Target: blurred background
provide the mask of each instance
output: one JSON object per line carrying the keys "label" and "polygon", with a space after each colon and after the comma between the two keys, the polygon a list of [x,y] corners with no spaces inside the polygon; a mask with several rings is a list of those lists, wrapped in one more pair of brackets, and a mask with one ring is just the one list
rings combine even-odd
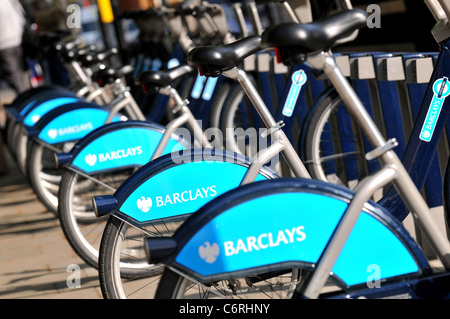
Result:
{"label": "blurred background", "polygon": [[[140,31],[134,20],[126,15],[130,12],[165,6],[173,7],[199,4],[202,1],[194,0],[183,1],[179,0],[20,0],[26,13],[27,21],[26,32],[24,36],[24,66],[25,76],[32,86],[55,81],[50,78],[46,59],[41,59],[45,54],[45,48],[37,40],[40,34],[61,30],[70,30],[74,36],[80,36],[87,45],[94,45],[100,50],[113,47],[118,48],[120,52],[121,63],[125,64],[132,63],[139,43]],[[335,48],[335,52],[344,51],[431,52],[437,51],[438,47],[430,32],[435,22],[423,1],[389,0],[352,0],[351,4],[366,11],[369,5],[376,4],[380,10],[380,16],[378,20],[378,27],[362,29],[355,41]],[[305,21],[318,19],[331,13],[336,9],[334,0],[295,0],[290,2],[308,3]],[[276,3],[266,3],[257,7],[263,28],[286,19],[286,13]],[[233,33],[240,32],[232,6],[233,1],[223,0],[207,1],[212,4],[219,3],[225,11],[229,30]],[[244,10],[249,32],[253,32],[251,23]],[[0,89],[8,89],[7,85],[0,77]],[[251,1],[241,1],[243,9]],[[64,80],[59,78],[56,82],[64,84]]]}

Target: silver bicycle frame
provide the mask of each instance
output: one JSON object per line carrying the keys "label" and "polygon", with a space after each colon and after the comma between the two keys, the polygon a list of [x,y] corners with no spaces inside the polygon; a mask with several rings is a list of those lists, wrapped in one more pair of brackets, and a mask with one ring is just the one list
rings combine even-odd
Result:
{"label": "silver bicycle frame", "polygon": [[301,178],[311,178],[303,163],[289,140],[281,128],[280,124],[276,122],[271,113],[268,109],[246,72],[235,67],[225,71],[224,75],[230,78],[238,81],[269,131],[273,139],[273,143],[267,148],[257,153],[252,162],[240,185],[242,185],[253,182],[258,174],[263,165],[280,152],[282,154],[292,170],[295,176]]}
{"label": "silver bicycle frame", "polygon": [[392,182],[401,196],[405,203],[412,213],[414,219],[423,231],[445,268],[450,270],[450,243],[431,217],[430,209],[394,151],[392,151],[393,144],[385,140],[349,83],[337,66],[333,57],[328,53],[323,52],[308,58],[307,63],[317,69],[323,70],[341,97],[349,113],[359,124],[365,135],[375,150],[380,150],[378,156],[382,166],[380,171],[362,180],[355,189],[355,194],[343,216],[324,253],[302,295],[308,298],[314,298],[318,297],[341,251],[365,204],[369,201],[376,190]]}
{"label": "silver bicycle frame", "polygon": [[176,90],[169,86],[168,87],[162,88],[160,92],[173,98],[176,104],[172,110],[180,113],[180,115],[167,124],[166,129],[160,142],[152,157],[152,160],[160,156],[165,148],[171,136],[175,131],[178,128],[186,123],[194,135],[194,146],[201,147],[212,148],[212,147],[202,129],[187,105],[188,105],[188,100],[183,100]]}
{"label": "silver bicycle frame", "polygon": [[[179,112],[179,115],[167,124],[164,134],[152,156],[151,161],[161,156],[162,153],[166,147],[172,135],[176,130],[178,128],[187,123],[187,125],[194,135],[194,142],[196,147],[212,148],[212,147],[202,129],[187,105],[188,105],[188,101],[182,99],[176,90],[170,86],[160,89],[160,93],[167,95],[174,99],[175,104],[172,108],[172,112]],[[136,113],[145,118],[138,107],[128,90],[124,92],[125,96],[119,97],[117,103],[113,108],[115,109],[115,113],[130,102],[134,103],[136,105],[131,105],[132,109],[137,107]],[[86,174],[72,166],[67,166],[67,168],[78,173],[79,174],[115,192],[116,189],[87,174]],[[60,152],[62,150],[55,150]]]}
{"label": "silver bicycle frame", "polygon": [[119,78],[112,85],[112,90],[116,98],[108,104],[111,109],[110,113],[105,122],[109,123],[118,112],[123,109],[128,113],[131,119],[136,120],[145,121],[146,119],[144,115],[131,94],[129,90]]}
{"label": "silver bicycle frame", "polygon": [[[386,141],[350,84],[342,73],[331,53],[323,52],[310,56],[306,62],[313,68],[324,71],[328,78],[339,94],[351,115],[360,126],[363,132],[374,149],[370,154],[371,158],[378,157],[383,168],[376,173],[363,179],[355,188],[355,195],[344,214],[323,255],[302,294],[308,298],[317,298],[325,284],[334,265],[364,206],[372,197],[377,190],[390,183],[394,185],[405,203],[410,210],[415,221],[423,231],[443,265],[446,269],[450,269],[450,244],[446,237],[440,230],[431,216],[430,209],[404,167],[401,161],[392,149],[396,145],[395,141]],[[262,100],[257,91],[244,71],[234,68],[224,72],[225,75],[239,82],[254,106],[267,128],[275,130],[272,134],[275,141],[270,147],[258,153],[242,182],[241,185],[254,181],[261,166],[280,151],[285,157],[296,177],[308,178],[309,174],[282,130],[277,129],[277,124]],[[442,8],[445,13],[450,13],[450,0],[438,0],[439,4],[433,0],[428,0],[427,5],[433,6],[433,14],[442,17]]]}

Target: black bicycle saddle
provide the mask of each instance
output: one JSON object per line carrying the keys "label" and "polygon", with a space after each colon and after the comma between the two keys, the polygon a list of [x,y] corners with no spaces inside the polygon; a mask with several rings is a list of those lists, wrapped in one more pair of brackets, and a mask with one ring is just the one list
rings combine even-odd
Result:
{"label": "black bicycle saddle", "polygon": [[338,40],[365,26],[367,18],[367,13],[359,9],[354,9],[340,12],[331,16],[309,23],[304,24],[291,22],[282,23],[268,28],[263,32],[261,42],[262,48],[276,47],[279,51],[283,63],[287,64],[291,62],[297,63],[305,60],[307,54],[321,51],[325,51],[332,47]]}
{"label": "black bicycle saddle", "polygon": [[135,80],[135,84],[144,86],[144,91],[153,92],[159,88],[166,87],[172,84],[176,80],[188,74],[192,73],[197,70],[193,66],[185,64],[171,69],[165,70],[155,71],[151,70],[142,72],[137,76]]}
{"label": "black bicycle saddle", "polygon": [[226,45],[220,46],[203,46],[192,49],[188,55],[188,64],[199,66],[200,73],[206,76],[216,77],[220,76],[222,72],[238,65],[247,57],[261,50],[261,36],[250,36]]}
{"label": "black bicycle saddle", "polygon": [[125,65],[118,69],[110,68],[105,68],[98,70],[92,75],[92,79],[95,81],[102,87],[113,83],[118,79],[129,74],[134,71],[134,67],[130,65]]}

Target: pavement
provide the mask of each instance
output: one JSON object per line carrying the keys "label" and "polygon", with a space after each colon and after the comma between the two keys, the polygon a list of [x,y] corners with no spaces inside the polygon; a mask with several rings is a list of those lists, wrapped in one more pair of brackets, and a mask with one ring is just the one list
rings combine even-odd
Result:
{"label": "pavement", "polygon": [[[0,137],[0,299],[102,299],[97,270],[87,265],[75,252],[70,246],[64,236],[57,217],[53,214],[47,211],[36,197],[28,183],[18,169]],[[0,106],[9,103],[15,97],[11,92],[0,90]],[[0,109],[0,122],[4,119]]]}
{"label": "pavement", "polygon": [[97,270],[87,265],[72,249],[65,238],[57,218],[54,214],[48,212],[35,196],[32,190],[7,153],[6,157],[9,171],[0,175],[0,299],[102,299]]}

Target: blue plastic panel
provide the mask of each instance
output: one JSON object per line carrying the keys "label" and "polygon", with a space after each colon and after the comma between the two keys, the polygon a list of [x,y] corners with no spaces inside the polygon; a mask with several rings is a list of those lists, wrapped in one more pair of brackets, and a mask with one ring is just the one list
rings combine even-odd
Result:
{"label": "blue plastic panel", "polygon": [[[60,143],[69,141],[78,140],[97,128],[105,124],[105,122],[109,114],[109,112],[105,110],[96,108],[81,108],[62,113],[47,123],[41,130],[38,136],[38,138],[47,143],[52,144]],[[120,121],[120,117],[115,116],[112,121],[113,122]]]}
{"label": "blue plastic panel", "polygon": [[[212,199],[229,190],[238,187],[247,170],[247,167],[233,163],[217,161],[202,161],[196,162],[186,163],[174,166],[159,173],[148,179],[133,191],[127,198],[119,208],[119,211],[139,222],[143,222],[193,213]],[[266,179],[260,175],[257,180]]]}
{"label": "blue plastic panel", "polygon": [[[221,274],[245,271],[257,268],[262,269],[285,263],[293,263],[313,265],[318,262],[328,242],[347,207],[347,203],[334,197],[326,196],[319,193],[291,192],[270,194],[246,201],[244,191],[242,203],[220,212],[211,212],[217,215],[198,229],[192,229],[193,235],[181,248],[175,259],[176,263],[203,277],[219,278]],[[419,272],[420,268],[409,248],[404,244],[405,240],[390,230],[396,227],[388,226],[372,215],[366,212],[362,212],[343,249],[333,269],[333,274],[348,286],[363,284],[372,278],[371,266],[376,265],[381,271],[378,280]],[[238,189],[233,196],[238,199]],[[202,218],[209,220],[205,214]],[[196,224],[192,221],[189,227]],[[227,198],[220,198],[225,202]]]}
{"label": "blue plastic panel", "polygon": [[[147,128],[135,127],[131,127],[110,132],[92,141],[79,152],[73,161],[72,165],[88,173],[103,171],[122,167],[141,166],[149,162],[163,135],[163,132]],[[170,152],[180,150],[185,148],[177,141],[170,139],[162,155],[166,154]]]}
{"label": "blue plastic panel", "polygon": [[25,125],[32,126],[43,116],[48,112],[53,109],[60,106],[78,101],[78,98],[68,97],[59,97],[61,98],[56,98],[42,103],[33,108],[25,117],[23,122]]}

